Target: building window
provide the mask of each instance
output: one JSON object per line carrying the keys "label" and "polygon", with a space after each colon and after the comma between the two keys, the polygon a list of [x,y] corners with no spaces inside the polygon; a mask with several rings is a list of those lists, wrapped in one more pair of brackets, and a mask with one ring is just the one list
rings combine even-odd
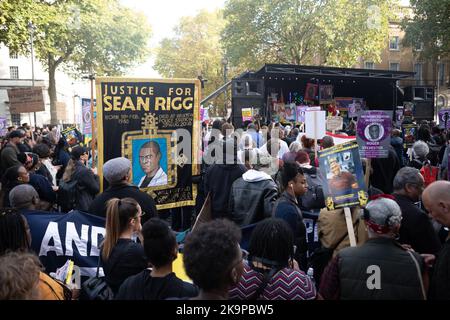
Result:
{"label": "building window", "polygon": [[10,79],[19,79],[19,73],[18,66],[10,66]]}
{"label": "building window", "polygon": [[365,69],[375,69],[375,67],[374,62],[365,62]]}
{"label": "building window", "polygon": [[414,65],[414,73],[415,71],[414,79],[417,81],[422,81],[423,78],[422,69],[423,66],[422,63],[417,63],[415,64]]}
{"label": "building window", "polygon": [[21,122],[21,115],[19,114],[11,114],[11,121],[13,125],[17,125],[20,126]]}
{"label": "building window", "polygon": [[395,37],[391,37],[389,43],[389,49],[392,50],[399,50],[399,37],[397,36],[393,36]]}
{"label": "building window", "polygon": [[389,66],[389,70],[392,71],[399,71],[400,69],[400,64],[397,62],[390,62]]}
{"label": "building window", "polygon": [[422,51],[423,49],[423,43],[419,41],[418,41],[414,43],[414,48],[413,46],[414,51]]}
{"label": "building window", "polygon": [[438,77],[439,85],[442,86],[444,85],[445,75],[445,64],[443,63],[439,63],[438,68]]}
{"label": "building window", "polygon": [[9,55],[10,59],[18,59],[18,54],[11,51],[10,51]]}

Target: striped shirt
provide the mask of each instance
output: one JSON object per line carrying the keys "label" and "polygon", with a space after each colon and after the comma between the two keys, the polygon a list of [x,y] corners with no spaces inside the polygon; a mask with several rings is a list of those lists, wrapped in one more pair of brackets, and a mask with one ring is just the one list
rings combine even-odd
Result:
{"label": "striped shirt", "polygon": [[[316,289],[313,283],[310,279],[304,272],[295,270],[288,268],[283,268],[274,275],[258,298],[258,300],[312,300],[316,298]],[[263,274],[253,269],[246,263],[244,265],[244,272],[238,284],[229,291],[229,300],[247,300],[251,298],[263,282],[264,276]]]}

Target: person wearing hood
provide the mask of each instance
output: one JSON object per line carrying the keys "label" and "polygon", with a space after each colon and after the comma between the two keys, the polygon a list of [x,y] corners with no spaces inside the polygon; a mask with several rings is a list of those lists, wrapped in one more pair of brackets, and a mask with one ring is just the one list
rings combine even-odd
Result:
{"label": "person wearing hood", "polygon": [[239,179],[247,169],[244,165],[238,164],[237,159],[237,143],[232,139],[227,139],[222,145],[218,144],[215,149],[222,147],[222,156],[215,154],[220,159],[216,159],[215,163],[208,168],[206,173],[204,182],[205,186],[205,194],[210,195],[211,199],[211,213],[213,219],[222,218],[230,218],[230,208],[228,207],[231,187],[235,180]]}
{"label": "person wearing hood", "polygon": [[391,138],[390,143],[391,145],[394,149],[399,159],[400,163],[400,168],[404,166],[404,151],[403,140],[400,136],[402,132],[398,129],[393,129],[391,134]]}
{"label": "person wearing hood", "polygon": [[299,151],[296,156],[295,160],[301,167],[306,179],[308,186],[307,192],[298,198],[300,207],[302,211],[310,211],[319,210],[325,207],[325,200],[322,187],[326,182],[326,180],[318,169],[317,167],[311,165],[309,156],[307,152],[303,151]]}
{"label": "person wearing hood", "polygon": [[251,150],[245,150],[242,161],[248,170],[238,179],[232,185],[230,195],[229,206],[231,213],[231,220],[240,226],[244,226],[256,223],[271,216],[274,204],[278,197],[278,192],[276,184],[270,175],[260,170],[264,165],[269,165],[269,159],[259,155],[255,149]]}

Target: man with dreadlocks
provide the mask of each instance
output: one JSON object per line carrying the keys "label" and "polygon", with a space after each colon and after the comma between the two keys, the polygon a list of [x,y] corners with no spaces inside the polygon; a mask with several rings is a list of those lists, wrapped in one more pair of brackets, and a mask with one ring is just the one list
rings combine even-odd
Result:
{"label": "man with dreadlocks", "polygon": [[[31,240],[31,235],[27,220],[20,212],[15,209],[2,208],[0,211],[0,256],[4,255],[8,252],[27,252],[30,250]],[[40,271],[39,280],[39,299],[44,300],[63,300],[70,297],[64,297],[69,292],[64,290],[64,287],[46,274]]]}
{"label": "man with dreadlocks", "polygon": [[269,218],[258,223],[252,234],[250,242],[248,261],[244,263],[244,271],[239,283],[232,288],[229,293],[229,298],[234,300],[311,300],[316,298],[316,289],[312,281],[304,272],[299,269],[297,264],[294,259],[294,238],[292,230],[286,222],[280,219],[274,218]]}

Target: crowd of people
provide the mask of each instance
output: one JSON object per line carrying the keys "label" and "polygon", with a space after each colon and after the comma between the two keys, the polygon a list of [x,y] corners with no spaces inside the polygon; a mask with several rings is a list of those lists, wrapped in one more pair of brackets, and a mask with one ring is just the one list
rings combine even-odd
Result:
{"label": "crowd of people", "polygon": [[[100,247],[99,265],[103,268],[106,282],[117,300],[199,299],[268,300],[359,299],[450,299],[450,243],[447,236],[450,223],[450,183],[447,178],[449,136],[432,124],[420,123],[414,145],[405,149],[401,130],[392,130],[388,159],[363,160],[363,168],[367,170],[369,202],[366,207],[351,207],[351,217],[357,246],[352,248],[343,209],[326,210],[323,186],[328,182],[319,169],[317,151],[334,146],[333,137],[326,136],[317,143],[298,129],[278,124],[260,126],[259,122],[244,124],[244,135],[234,136],[234,127],[226,121],[217,120],[212,123],[212,130],[203,132],[202,152],[204,159],[216,159],[213,163],[206,161],[200,166],[202,174],[193,181],[198,187],[196,206],[158,211],[153,198],[131,183],[132,162],[124,157],[111,159],[104,163],[102,173],[109,186],[101,193],[97,170],[89,167],[90,149],[79,145],[71,149],[55,129],[32,129],[27,124],[10,129],[0,152],[1,175],[0,250],[0,299],[65,299],[78,297],[64,285],[44,273],[36,254],[30,251],[31,238],[26,213],[78,210],[105,218],[106,235]],[[174,272],[173,264],[181,251],[185,271],[193,283],[182,281]],[[318,246],[309,240],[305,217],[313,217],[317,222]],[[208,202],[211,221],[198,223],[194,231],[190,229],[196,217],[203,214]],[[175,232],[190,230],[180,249]],[[217,150],[224,151],[217,158]]]}

